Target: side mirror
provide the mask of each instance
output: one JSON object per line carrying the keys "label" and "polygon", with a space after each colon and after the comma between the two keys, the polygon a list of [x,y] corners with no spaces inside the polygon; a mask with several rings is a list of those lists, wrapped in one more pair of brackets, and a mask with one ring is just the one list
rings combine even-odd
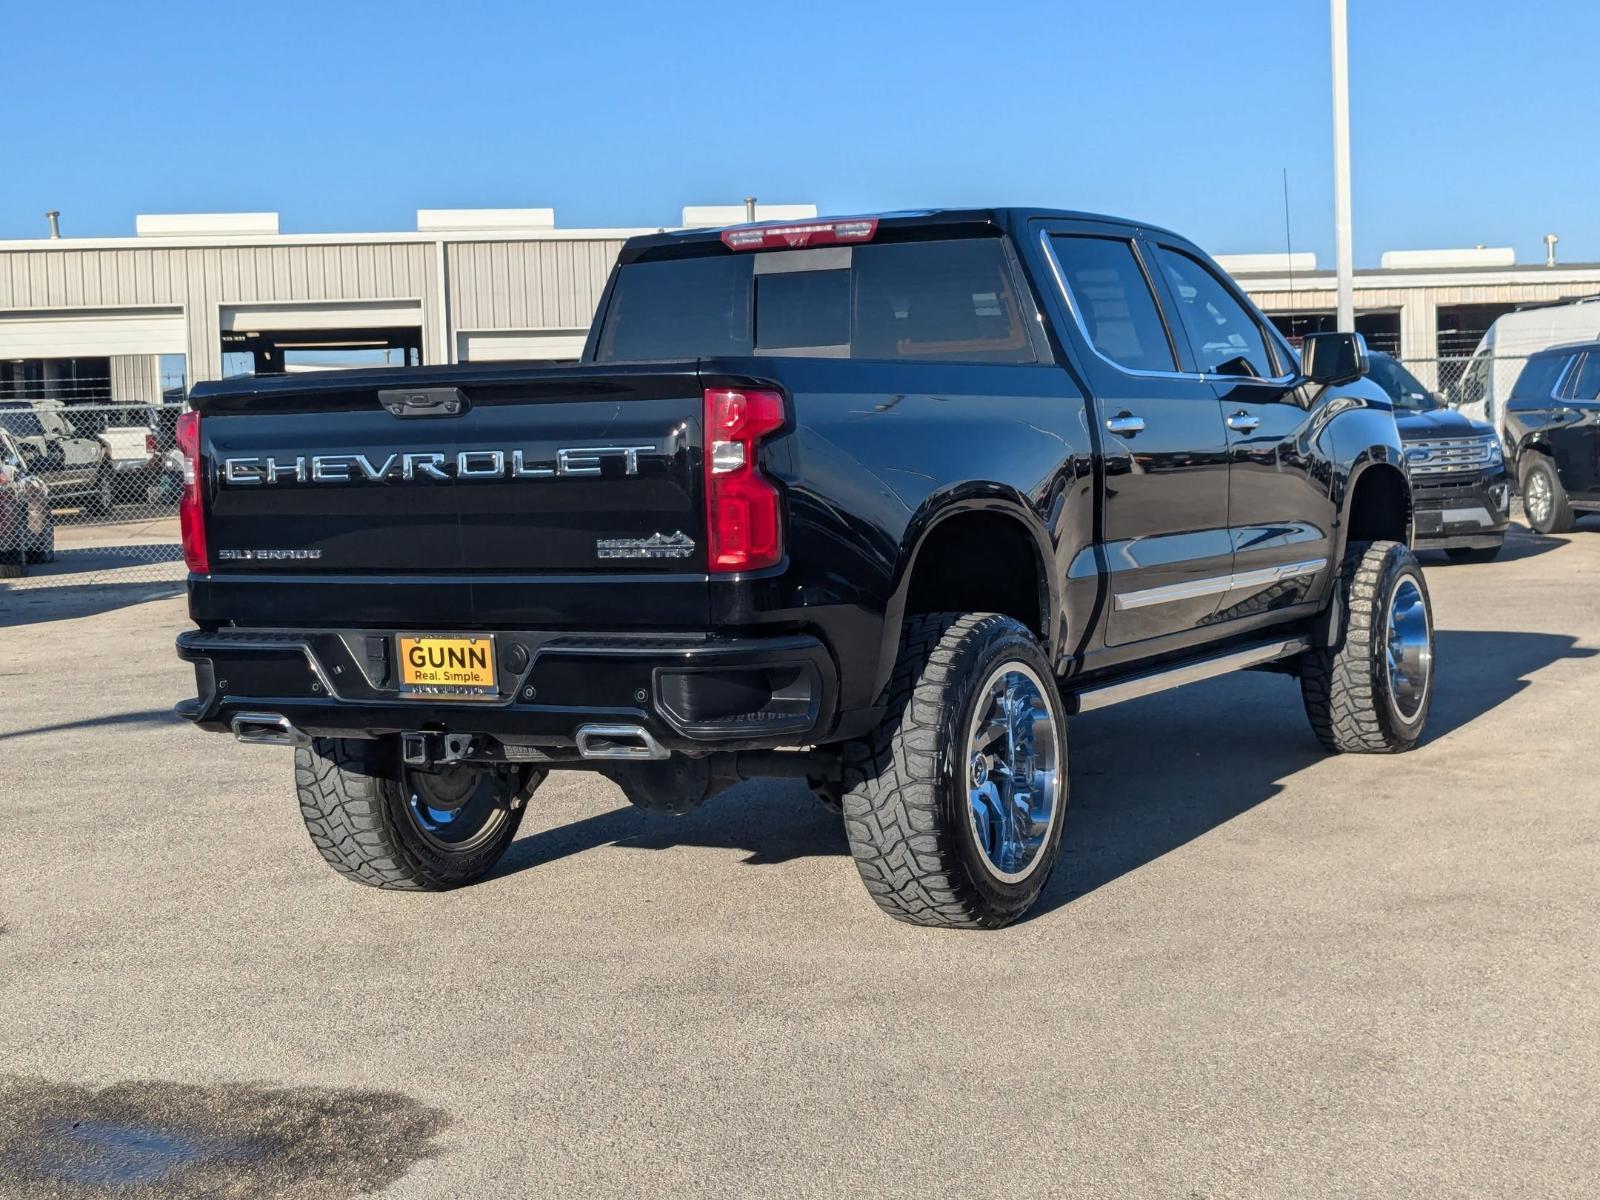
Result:
{"label": "side mirror", "polygon": [[1351,382],[1366,375],[1369,369],[1368,352],[1364,337],[1360,333],[1330,332],[1305,335],[1301,350],[1302,369],[1306,380],[1321,385],[1335,385]]}

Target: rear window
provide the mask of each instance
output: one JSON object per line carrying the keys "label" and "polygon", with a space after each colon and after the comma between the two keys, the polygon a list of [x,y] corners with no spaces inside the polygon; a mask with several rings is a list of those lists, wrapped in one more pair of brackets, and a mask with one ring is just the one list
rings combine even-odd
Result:
{"label": "rear window", "polygon": [[637,361],[722,356],[744,356],[751,353],[750,296],[751,263],[748,258],[726,256],[637,263],[623,267],[612,296],[598,353],[599,361]]}
{"label": "rear window", "polygon": [[635,263],[620,269],[597,348],[598,362],[766,354],[931,361],[1028,363],[1036,360],[1013,279],[999,238],[873,244]]}

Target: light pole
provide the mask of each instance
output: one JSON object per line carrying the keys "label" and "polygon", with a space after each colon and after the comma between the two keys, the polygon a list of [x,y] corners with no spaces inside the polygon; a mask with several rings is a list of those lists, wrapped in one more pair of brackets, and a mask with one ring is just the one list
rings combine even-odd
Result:
{"label": "light pole", "polygon": [[1334,146],[1335,156],[1335,193],[1337,304],[1337,329],[1348,332],[1354,332],[1352,216],[1350,168],[1347,19],[1346,0],[1331,0]]}

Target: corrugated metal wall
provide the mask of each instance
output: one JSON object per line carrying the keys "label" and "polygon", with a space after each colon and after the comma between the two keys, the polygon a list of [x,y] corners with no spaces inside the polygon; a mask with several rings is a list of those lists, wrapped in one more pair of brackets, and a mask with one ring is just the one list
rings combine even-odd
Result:
{"label": "corrugated metal wall", "polygon": [[434,246],[430,243],[373,243],[353,244],[289,244],[257,246],[115,248],[111,249],[31,249],[0,253],[0,308],[86,308],[176,303],[185,306],[188,332],[188,371],[190,380],[218,378],[221,370],[219,306],[226,303],[369,298],[403,298],[424,300],[426,346],[438,345],[436,315],[426,299],[434,293]]}
{"label": "corrugated metal wall", "polygon": [[158,404],[162,400],[159,361],[155,355],[119,355],[110,357],[110,394],[113,403],[133,403]]}
{"label": "corrugated metal wall", "polygon": [[449,312],[452,330],[486,330],[587,329],[609,271],[624,242],[619,240],[497,241],[453,243],[446,246]]}
{"label": "corrugated metal wall", "polygon": [[[0,309],[77,309],[179,303],[187,312],[189,380],[218,378],[221,372],[219,313],[221,305],[305,301],[396,299],[421,301],[425,361],[438,361],[444,340],[438,303],[438,244],[430,241],[201,246],[0,250]],[[548,239],[445,244],[451,329],[584,329],[588,324],[622,239]]]}
{"label": "corrugated metal wall", "polygon": [[[1434,358],[1438,352],[1438,311],[1441,307],[1478,304],[1520,304],[1578,298],[1595,294],[1595,284],[1582,282],[1497,284],[1395,288],[1361,287],[1359,281],[1354,293],[1357,312],[1398,310],[1401,316],[1401,354],[1407,358]],[[1297,312],[1333,311],[1337,302],[1333,289],[1265,290],[1253,287],[1246,281],[1241,285],[1263,311],[1270,314]]]}

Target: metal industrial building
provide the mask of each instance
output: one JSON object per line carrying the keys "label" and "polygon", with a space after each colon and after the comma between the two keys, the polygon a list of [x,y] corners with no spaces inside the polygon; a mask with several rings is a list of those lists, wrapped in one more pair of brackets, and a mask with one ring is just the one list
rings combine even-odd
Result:
{"label": "metal industrial building", "polygon": [[[282,233],[273,213],[139,216],[134,237],[0,241],[0,396],[149,402],[199,379],[361,362],[439,362],[517,358],[563,360],[577,356],[608,271],[625,237],[655,229],[561,229],[550,209],[419,211],[416,231],[367,234]],[[1386,254],[1383,268],[1356,272],[1358,323],[1376,345],[1417,361],[1468,353],[1493,316],[1524,303],[1600,294],[1600,265],[1517,265],[1510,250]],[[1240,255],[1220,259],[1279,325],[1296,334],[1329,324],[1334,306],[1334,278],[1308,255]],[[743,220],[744,207],[684,209],[682,225],[726,224]],[[815,214],[814,206],[760,206],[761,219],[802,219]]]}

